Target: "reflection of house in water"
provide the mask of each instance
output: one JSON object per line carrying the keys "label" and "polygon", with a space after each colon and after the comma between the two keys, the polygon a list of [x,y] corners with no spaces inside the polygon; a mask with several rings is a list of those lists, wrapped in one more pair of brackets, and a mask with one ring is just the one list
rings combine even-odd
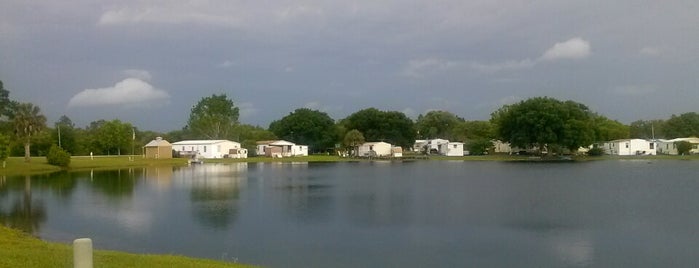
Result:
{"label": "reflection of house in water", "polygon": [[240,189],[246,185],[247,177],[247,163],[235,163],[231,164],[209,164],[199,165],[178,169],[174,172],[175,187],[183,187],[190,190],[190,199],[194,216],[201,224],[211,227],[218,228],[227,228],[236,218],[238,211],[237,201],[240,193]]}
{"label": "reflection of house in water", "polygon": [[154,183],[158,188],[169,188],[172,184],[172,180],[174,172],[173,173],[174,166],[150,166],[143,169],[145,179],[150,182]]}

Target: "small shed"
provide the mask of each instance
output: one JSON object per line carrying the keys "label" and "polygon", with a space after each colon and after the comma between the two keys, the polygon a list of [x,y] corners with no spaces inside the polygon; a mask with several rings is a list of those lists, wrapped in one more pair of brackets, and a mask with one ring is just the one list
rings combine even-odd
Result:
{"label": "small shed", "polygon": [[156,139],[150,142],[144,146],[145,154],[145,158],[152,158],[157,159],[172,158],[172,144],[165,140],[160,137],[156,137]]}

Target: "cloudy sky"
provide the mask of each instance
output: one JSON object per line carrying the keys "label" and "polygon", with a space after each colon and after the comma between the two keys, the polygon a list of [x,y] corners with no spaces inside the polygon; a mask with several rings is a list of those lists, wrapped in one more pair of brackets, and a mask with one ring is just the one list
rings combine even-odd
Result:
{"label": "cloudy sky", "polygon": [[241,122],[264,126],[300,107],[318,109],[338,120],[365,107],[401,111],[412,117],[430,110],[448,110],[468,120],[486,120],[495,108],[534,96],[547,96],[586,103],[592,110],[625,123],[640,119],[668,118],[672,114],[699,112],[699,1],[679,1],[565,1],[471,0],[275,1],[166,1],[96,1],[82,0],[60,1],[8,0],[0,2],[0,77],[12,99],[37,104],[53,123],[64,113],[81,127],[99,119],[128,121],[145,130],[169,131],[184,127],[191,108],[200,98],[225,92],[241,109]]}

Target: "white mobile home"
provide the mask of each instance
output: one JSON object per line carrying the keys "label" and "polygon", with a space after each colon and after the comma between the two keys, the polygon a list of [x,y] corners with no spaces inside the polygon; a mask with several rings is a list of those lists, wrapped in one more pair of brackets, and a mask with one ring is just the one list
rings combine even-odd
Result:
{"label": "white mobile home", "polygon": [[256,152],[258,156],[279,157],[307,156],[308,156],[308,145],[298,145],[294,143],[283,140],[273,140],[271,141],[261,141],[257,142]]}
{"label": "white mobile home", "polygon": [[241,147],[240,143],[227,140],[186,140],[173,143],[172,145],[172,149],[182,156],[187,156],[207,158],[224,158],[228,157],[237,158],[247,158],[247,150]]}
{"label": "white mobile home", "polygon": [[688,138],[679,138],[668,140],[660,139],[657,143],[657,153],[660,154],[679,155],[677,148],[677,142],[685,141],[691,143],[691,148],[688,154],[699,154],[699,138],[695,137]]}
{"label": "white mobile home", "polygon": [[458,142],[447,142],[449,143],[445,144],[439,146],[439,153],[445,156],[464,156],[464,143]]}
{"label": "white mobile home", "polygon": [[414,150],[420,152],[424,152],[430,154],[434,153],[447,156],[464,156],[464,143],[458,142],[451,142],[445,139],[432,139],[430,140],[416,140],[413,146]]}
{"label": "white mobile home", "polygon": [[362,156],[366,157],[371,156],[375,156],[379,157],[384,156],[392,156],[392,145],[388,143],[384,142],[367,142],[358,147],[358,156]]}
{"label": "white mobile home", "polygon": [[652,141],[641,139],[621,139],[619,140],[610,141],[604,143],[602,147],[606,154],[613,155],[625,156],[632,155],[656,155],[656,145],[654,141]]}

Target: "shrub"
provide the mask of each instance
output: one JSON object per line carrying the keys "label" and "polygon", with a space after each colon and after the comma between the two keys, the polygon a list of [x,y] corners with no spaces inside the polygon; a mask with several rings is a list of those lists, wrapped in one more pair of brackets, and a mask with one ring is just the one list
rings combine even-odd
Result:
{"label": "shrub", "polygon": [[67,152],[61,148],[56,145],[52,145],[46,157],[49,164],[58,166],[63,167],[68,167],[70,163],[71,157],[71,155]]}
{"label": "shrub", "polygon": [[599,147],[596,147],[591,149],[586,153],[590,156],[602,156],[604,154],[604,150],[603,149]]}
{"label": "shrub", "polygon": [[692,144],[690,142],[684,141],[677,141],[679,142],[675,142],[678,153],[678,155],[684,155],[689,153],[692,148]]}

